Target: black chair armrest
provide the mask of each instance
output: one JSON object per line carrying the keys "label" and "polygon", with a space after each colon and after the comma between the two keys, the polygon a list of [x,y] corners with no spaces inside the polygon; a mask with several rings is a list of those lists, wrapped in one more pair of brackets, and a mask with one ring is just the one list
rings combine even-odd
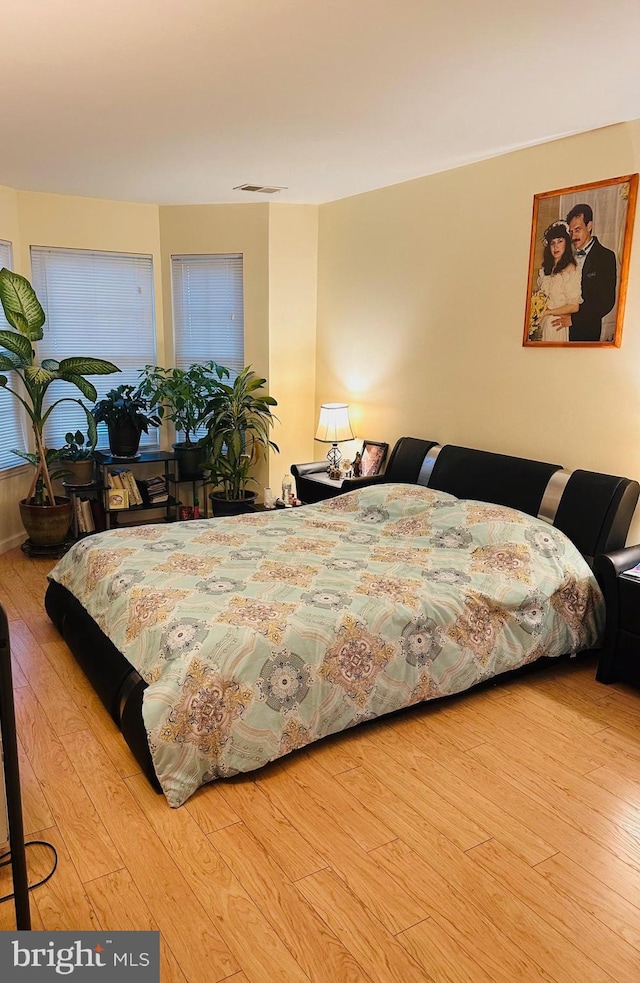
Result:
{"label": "black chair armrest", "polygon": [[594,564],[594,574],[600,583],[600,575],[606,578],[612,576],[616,577],[620,574],[640,563],[640,545],[634,545],[617,550],[604,554],[600,554],[595,557]]}
{"label": "black chair armrest", "polygon": [[308,474],[319,473],[328,471],[329,463],[326,459],[319,462],[313,462],[291,465],[291,472],[295,477],[304,476]]}
{"label": "black chair armrest", "polygon": [[618,581],[620,575],[640,562],[640,545],[635,545],[603,554],[597,554],[594,560],[593,572],[603,593],[606,606],[606,620],[602,651],[599,662],[596,677],[600,682],[607,683],[616,681],[615,661],[620,623],[620,603]]}

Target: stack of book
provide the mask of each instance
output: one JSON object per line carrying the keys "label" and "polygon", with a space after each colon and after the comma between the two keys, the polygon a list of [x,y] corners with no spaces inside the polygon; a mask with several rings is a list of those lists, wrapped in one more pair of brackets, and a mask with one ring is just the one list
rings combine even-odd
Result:
{"label": "stack of book", "polygon": [[163,475],[157,475],[149,478],[140,479],[140,484],[143,490],[145,503],[151,505],[161,504],[167,502],[169,498],[165,476]]}
{"label": "stack of book", "polygon": [[124,468],[118,469],[110,469],[107,474],[108,487],[112,489],[119,489],[127,492],[127,503],[129,507],[143,504],[143,498],[139,489],[137,483],[131,470]]}

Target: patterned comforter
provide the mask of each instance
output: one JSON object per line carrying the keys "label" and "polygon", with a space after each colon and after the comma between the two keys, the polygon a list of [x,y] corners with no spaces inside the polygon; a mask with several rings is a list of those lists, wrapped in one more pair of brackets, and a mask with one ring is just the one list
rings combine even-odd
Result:
{"label": "patterned comforter", "polygon": [[143,715],[155,768],[170,806],[180,806],[203,782],[255,769],[313,740],[420,701],[459,692],[482,680],[547,655],[555,656],[597,646],[604,623],[604,601],[584,559],[561,532],[520,512],[411,485],[383,484],[352,492],[315,506],[203,521],[124,528],[92,536],[76,544],[49,575],[76,596],[100,627],[149,684],[144,696]]}

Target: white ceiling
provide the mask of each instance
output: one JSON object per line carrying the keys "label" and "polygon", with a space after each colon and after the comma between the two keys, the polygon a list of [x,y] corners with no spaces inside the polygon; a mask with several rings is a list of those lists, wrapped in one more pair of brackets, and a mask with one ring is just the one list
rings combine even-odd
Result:
{"label": "white ceiling", "polygon": [[[22,189],[163,204],[274,201],[318,203],[393,184],[566,135],[640,117],[640,0],[364,0],[2,0],[0,24],[0,184]],[[288,187],[275,196],[234,191],[233,186],[246,182]]]}

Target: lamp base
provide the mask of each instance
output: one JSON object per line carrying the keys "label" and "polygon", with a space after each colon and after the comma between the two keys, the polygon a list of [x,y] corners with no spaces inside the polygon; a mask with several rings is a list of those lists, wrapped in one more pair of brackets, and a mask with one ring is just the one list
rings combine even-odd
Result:
{"label": "lamp base", "polygon": [[339,448],[336,442],[334,442],[327,455],[330,466],[337,468],[342,457],[342,453]]}

